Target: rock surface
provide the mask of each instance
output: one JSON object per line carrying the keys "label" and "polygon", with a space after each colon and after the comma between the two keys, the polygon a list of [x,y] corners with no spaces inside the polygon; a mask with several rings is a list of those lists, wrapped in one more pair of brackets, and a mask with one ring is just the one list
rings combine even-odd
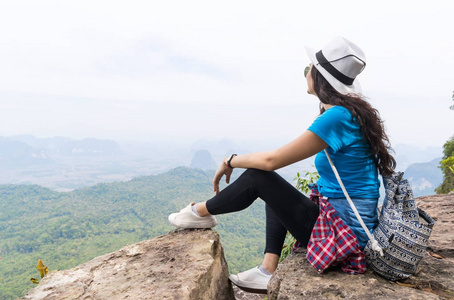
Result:
{"label": "rock surface", "polygon": [[232,284],[232,287],[234,291],[235,299],[236,300],[263,300],[268,297],[266,296],[268,295],[253,293],[247,292],[237,287],[236,285]]}
{"label": "rock surface", "polygon": [[339,269],[332,269],[320,276],[305,258],[305,250],[301,250],[291,255],[279,265],[268,286],[268,299],[289,299],[389,299],[454,299],[454,194],[421,197],[417,199],[419,206],[428,212],[436,221],[430,241],[430,246],[426,255],[420,265],[417,274],[403,282],[396,283],[383,279],[369,270],[364,275],[346,275]]}
{"label": "rock surface", "polygon": [[427,212],[435,219],[436,223],[429,241],[429,250],[435,253],[443,256],[450,261],[454,263],[454,193],[447,195],[437,195],[421,197],[417,198],[418,206]]}
{"label": "rock surface", "polygon": [[196,300],[229,299],[234,299],[233,291],[228,279],[228,269],[218,234],[211,230],[183,230],[174,232],[135,244],[126,246],[118,251],[95,258],[91,261],[69,270],[52,272],[41,281],[39,285],[24,296],[22,300],[37,299],[107,299],[111,300],[120,299],[192,299]]}

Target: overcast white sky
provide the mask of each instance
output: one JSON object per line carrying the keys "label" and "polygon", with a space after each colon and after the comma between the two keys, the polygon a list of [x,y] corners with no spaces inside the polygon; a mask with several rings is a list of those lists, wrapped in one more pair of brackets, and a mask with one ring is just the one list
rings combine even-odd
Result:
{"label": "overcast white sky", "polygon": [[358,44],[366,52],[367,66],[359,78],[364,93],[381,113],[393,142],[424,146],[441,146],[454,132],[454,111],[449,110],[454,83],[454,2],[445,0],[425,1],[423,5],[413,1],[258,1],[95,1],[41,1],[0,1],[0,136],[31,134],[41,137],[66,136],[77,138],[93,137],[117,139],[153,140],[157,138],[188,139],[256,138],[291,140],[303,132],[317,115],[318,103],[316,98],[307,94],[302,70],[309,62],[303,46],[319,49],[339,34]]}

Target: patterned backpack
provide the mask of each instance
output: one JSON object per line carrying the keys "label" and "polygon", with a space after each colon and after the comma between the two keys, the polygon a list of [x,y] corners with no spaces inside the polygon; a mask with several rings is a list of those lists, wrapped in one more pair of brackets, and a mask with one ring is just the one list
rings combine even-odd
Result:
{"label": "patterned backpack", "polygon": [[349,196],[331,159],[325,149],[325,151],[334,173],[347,199],[355,214],[370,239],[363,251],[365,255],[368,265],[379,275],[387,279],[395,281],[408,278],[415,273],[420,262],[425,254],[431,232],[435,221],[423,210],[417,207],[412,190],[407,180],[403,179],[403,172],[397,172],[389,177],[383,177],[386,194],[379,218],[379,223],[372,235],[365,225]]}
{"label": "patterned backpack", "polygon": [[420,262],[425,254],[431,232],[435,221],[423,210],[417,207],[411,187],[407,180],[403,179],[403,172],[398,172],[389,177],[383,177],[386,192],[386,196],[384,201],[379,219],[379,223],[373,233],[373,237],[383,251],[383,256],[372,249],[372,240],[369,241],[364,250],[366,256],[366,260],[370,266],[375,272],[383,277],[394,281],[408,278],[415,273]]}

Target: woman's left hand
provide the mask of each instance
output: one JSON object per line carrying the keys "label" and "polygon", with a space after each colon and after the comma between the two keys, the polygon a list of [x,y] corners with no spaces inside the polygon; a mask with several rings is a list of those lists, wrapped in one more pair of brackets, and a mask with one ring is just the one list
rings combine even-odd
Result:
{"label": "woman's left hand", "polygon": [[218,194],[219,192],[219,185],[220,181],[225,174],[226,177],[226,183],[228,184],[230,180],[231,175],[233,171],[233,169],[227,166],[227,165],[225,161],[227,160],[225,158],[222,163],[219,166],[217,170],[213,179],[213,188],[215,193]]}

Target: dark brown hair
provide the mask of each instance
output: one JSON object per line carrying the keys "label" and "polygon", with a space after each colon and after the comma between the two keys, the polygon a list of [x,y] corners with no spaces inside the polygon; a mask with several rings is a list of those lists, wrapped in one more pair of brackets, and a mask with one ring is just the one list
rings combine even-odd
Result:
{"label": "dark brown hair", "polygon": [[[393,174],[396,163],[395,159],[390,153],[392,150],[389,139],[385,131],[383,122],[379,114],[378,110],[372,107],[370,103],[357,94],[351,94],[345,95],[338,92],[331,86],[315,67],[312,67],[311,73],[314,83],[314,90],[317,96],[322,103],[346,107],[352,113],[352,120],[356,119],[360,126],[360,129],[364,139],[370,147],[370,150],[380,174],[385,176],[389,176]],[[320,105],[320,114],[324,113],[325,109]]]}

